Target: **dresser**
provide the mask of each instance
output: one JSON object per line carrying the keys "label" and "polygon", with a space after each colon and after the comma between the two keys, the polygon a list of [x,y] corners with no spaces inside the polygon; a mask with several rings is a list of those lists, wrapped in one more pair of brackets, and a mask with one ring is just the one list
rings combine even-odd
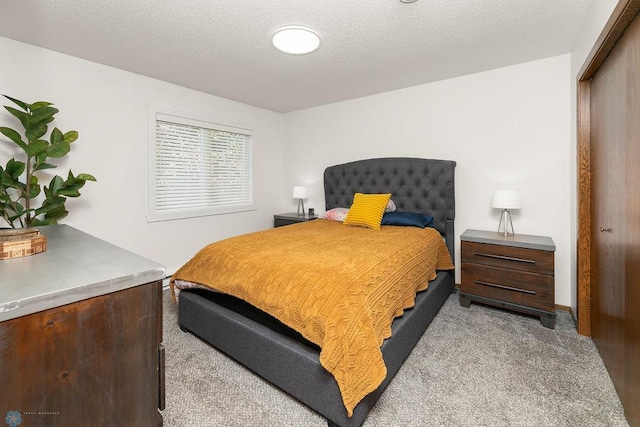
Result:
{"label": "dresser", "polygon": [[154,426],[163,424],[160,410],[164,408],[164,349],[162,345],[162,279],[166,271],[158,264],[66,225],[38,227],[48,240],[48,251],[36,255],[0,261],[0,385],[0,399],[3,415],[11,410],[13,418],[19,416],[24,425],[82,425],[105,426],[125,425]]}
{"label": "dresser", "polygon": [[537,316],[545,327],[555,328],[554,256],[555,245],[550,237],[518,234],[506,237],[493,231],[467,230],[461,236],[461,273],[460,304],[465,307],[469,307],[471,302],[478,302]]}

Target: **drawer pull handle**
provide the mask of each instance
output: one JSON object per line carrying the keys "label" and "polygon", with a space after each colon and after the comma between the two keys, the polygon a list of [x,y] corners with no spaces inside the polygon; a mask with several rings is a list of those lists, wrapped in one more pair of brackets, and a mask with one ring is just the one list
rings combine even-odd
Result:
{"label": "drawer pull handle", "polygon": [[475,283],[481,285],[493,287],[508,290],[535,295],[536,293],[537,292],[531,290],[516,288],[507,286],[488,282],[480,281],[476,280]]}
{"label": "drawer pull handle", "polygon": [[480,253],[476,253],[477,256],[479,256],[498,259],[511,261],[522,262],[526,263],[535,264],[536,262],[535,260],[525,259],[513,257],[511,257],[499,255]]}
{"label": "drawer pull handle", "polygon": [[158,393],[158,409],[165,410],[166,406],[166,399],[165,386],[166,382],[165,363],[165,349],[164,345],[160,344],[158,348]]}

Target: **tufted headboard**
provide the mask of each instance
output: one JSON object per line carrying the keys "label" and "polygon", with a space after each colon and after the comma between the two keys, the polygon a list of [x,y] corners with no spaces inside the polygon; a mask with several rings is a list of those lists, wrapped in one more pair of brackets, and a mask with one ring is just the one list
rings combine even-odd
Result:
{"label": "tufted headboard", "polygon": [[356,161],[329,167],[324,171],[325,206],[327,210],[337,207],[348,207],[352,205],[354,193],[391,193],[398,210],[423,213],[434,217],[434,226],[446,239],[452,255],[453,235],[453,221],[455,217],[455,199],[454,170],[456,165],[455,161],[413,158],[377,158]]}

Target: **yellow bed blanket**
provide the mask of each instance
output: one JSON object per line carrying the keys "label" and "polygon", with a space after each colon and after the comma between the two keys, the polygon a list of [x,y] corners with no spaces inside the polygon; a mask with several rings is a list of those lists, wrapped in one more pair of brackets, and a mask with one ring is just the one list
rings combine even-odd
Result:
{"label": "yellow bed blanket", "polygon": [[392,320],[414,305],[416,292],[427,288],[428,282],[436,277],[436,270],[454,268],[441,235],[433,228],[384,226],[379,230],[346,226],[338,222],[319,219],[230,238],[206,246],[174,274],[170,283],[175,293],[176,280],[196,283],[242,299],[268,313],[319,346],[321,365],[336,378],[349,417],[360,400],[379,386],[386,376],[386,369],[380,348],[384,339],[390,338]]}

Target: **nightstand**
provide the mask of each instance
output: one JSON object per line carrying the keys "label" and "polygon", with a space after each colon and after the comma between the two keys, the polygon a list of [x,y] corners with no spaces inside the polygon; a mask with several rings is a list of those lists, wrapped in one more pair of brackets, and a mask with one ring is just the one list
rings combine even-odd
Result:
{"label": "nightstand", "polygon": [[318,217],[316,216],[309,217],[308,215],[299,215],[295,212],[289,213],[274,215],[274,228],[277,227],[289,225],[301,222],[304,222],[316,219]]}
{"label": "nightstand", "polygon": [[493,231],[467,230],[461,236],[461,275],[460,304],[465,307],[469,307],[471,302],[483,303],[540,317],[541,323],[546,327],[554,329],[555,325],[554,260],[555,244],[550,237],[517,234],[505,237]]}

